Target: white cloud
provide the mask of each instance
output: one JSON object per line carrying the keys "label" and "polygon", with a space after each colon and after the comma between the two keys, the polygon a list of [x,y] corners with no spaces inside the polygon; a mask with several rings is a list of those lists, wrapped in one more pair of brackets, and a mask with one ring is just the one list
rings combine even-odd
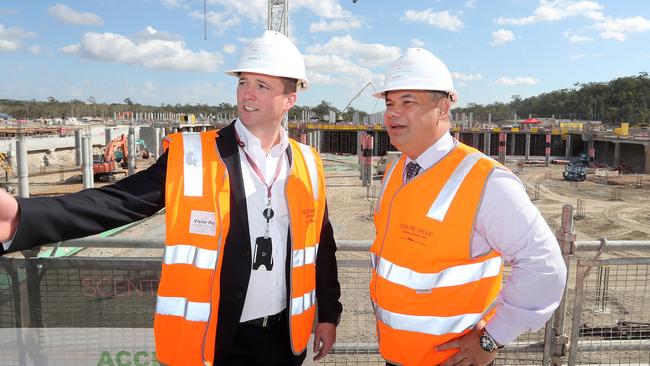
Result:
{"label": "white cloud", "polygon": [[567,29],[569,30],[565,31],[564,36],[572,43],[576,43],[589,42],[594,41],[594,38],[592,37],[582,35],[580,32],[575,32],[571,29]]}
{"label": "white cloud", "polygon": [[145,29],[135,34],[133,38],[138,41],[157,40],[175,41],[179,41],[183,38],[179,35],[163,31],[159,31],[151,26],[147,26]]}
{"label": "white cloud", "polygon": [[162,0],[161,2],[163,6],[170,9],[177,8],[183,8],[187,10],[188,6],[184,4],[183,0]]}
{"label": "white cloud", "polygon": [[[215,12],[209,11],[206,15],[207,22],[212,26],[215,34],[222,34],[226,30],[232,27],[237,25],[241,22],[240,18],[236,15],[226,12]],[[204,16],[202,12],[194,11],[190,13],[189,12],[189,16],[195,19],[198,19],[202,21]]]}
{"label": "white cloud", "polygon": [[60,52],[68,54],[76,54],[80,52],[80,45],[78,44],[74,44],[66,46],[65,46],[59,49],[61,51]]}
{"label": "white cloud", "polygon": [[237,14],[256,24],[266,24],[267,20],[268,8],[267,10],[268,2],[265,0],[249,0],[245,1],[237,0],[208,0],[208,4],[215,4],[223,6],[229,13]]}
{"label": "white cloud", "polygon": [[[291,0],[291,9],[305,8],[311,11],[316,15],[323,18],[332,19],[353,18],[352,14],[341,6],[339,0]],[[265,5],[266,1],[264,1]]]}
{"label": "white cloud", "polygon": [[475,73],[477,74],[467,74],[460,72],[451,72],[451,74],[454,80],[461,81],[471,81],[480,80],[483,78],[481,74]]}
{"label": "white cloud", "polygon": [[238,47],[233,44],[227,43],[223,45],[222,49],[224,53],[229,54],[233,54],[236,52],[237,48]]}
{"label": "white cloud", "polygon": [[628,34],[633,33],[642,33],[650,30],[650,20],[639,16],[634,17],[622,18],[609,18],[595,24],[593,29],[600,31],[599,36],[604,39],[612,39],[624,42]]}
{"label": "white cloud", "polygon": [[12,52],[18,50],[20,47],[20,43],[12,41],[1,39],[0,40],[0,52]]}
{"label": "white cloud", "polygon": [[311,24],[309,31],[313,33],[318,32],[333,32],[343,30],[347,30],[359,28],[362,26],[362,22],[356,18],[346,18],[348,19],[334,20],[330,21],[324,20]]}
{"label": "white cloud", "polygon": [[585,57],[587,55],[583,54],[576,54],[578,55],[574,55],[570,56],[570,59],[573,60],[577,60]]}
{"label": "white cloud", "polygon": [[104,24],[102,18],[95,14],[87,12],[79,12],[63,4],[57,4],[48,8],[48,14],[53,17],[57,19],[66,23],[74,25],[91,26],[100,26]]}
{"label": "white cloud", "polygon": [[477,0],[469,0],[463,5],[466,7],[470,8],[474,8],[476,4]]}
{"label": "white cloud", "polygon": [[441,29],[453,31],[458,31],[463,27],[463,23],[456,15],[452,15],[447,11],[434,12],[431,8],[421,11],[407,10],[401,20],[409,22],[421,22]]}
{"label": "white cloud", "polygon": [[42,47],[38,46],[31,46],[26,49],[32,54],[38,56],[36,55],[40,55],[43,50]]}
{"label": "white cloud", "polygon": [[307,48],[308,53],[333,55],[334,54],[343,57],[354,59],[358,64],[369,67],[377,66],[391,62],[399,56],[401,50],[397,47],[388,46],[377,43],[363,43],[355,39],[351,35],[332,37],[325,45],[317,44]]}
{"label": "white cloud", "polygon": [[490,42],[490,45],[494,46],[503,45],[514,40],[515,39],[514,35],[512,31],[503,29],[500,29],[492,33],[492,42]]}
{"label": "white cloud", "polygon": [[13,27],[7,28],[2,24],[0,24],[0,52],[12,52],[17,50],[22,47],[22,39],[28,38],[36,36],[36,33],[27,31],[20,27]]}
{"label": "white cloud", "polygon": [[521,85],[536,85],[539,81],[538,79],[531,77],[527,76],[525,77],[518,77],[512,78],[506,77],[502,77],[496,80],[495,81],[494,83],[498,85],[512,86]]}
{"label": "white cloud", "polygon": [[334,54],[322,55],[306,54],[304,57],[309,78],[311,82],[321,84],[346,86],[352,88],[366,83],[370,81],[376,82],[382,76],[373,74],[371,70],[361,66],[357,63]]}
{"label": "white cloud", "polygon": [[528,25],[543,22],[552,22],[567,18],[580,16],[595,20],[600,20],[604,18],[604,14],[601,11],[604,6],[595,1],[580,1],[558,0],[540,0],[540,4],[530,16],[515,18],[499,17],[494,21],[498,24],[521,25]]}
{"label": "white cloud", "polygon": [[184,42],[155,39],[138,41],[119,34],[109,33],[97,33],[91,32],[83,35],[79,45],[71,45],[61,48],[61,52],[72,54],[77,53],[84,57],[123,64],[135,65],[153,69],[167,69],[187,71],[198,71],[211,72],[216,71],[217,67],[223,63],[221,55],[201,50],[197,52],[188,49]]}
{"label": "white cloud", "polygon": [[414,38],[410,40],[410,44],[414,47],[423,47],[427,44],[425,42],[419,39],[415,38]]}

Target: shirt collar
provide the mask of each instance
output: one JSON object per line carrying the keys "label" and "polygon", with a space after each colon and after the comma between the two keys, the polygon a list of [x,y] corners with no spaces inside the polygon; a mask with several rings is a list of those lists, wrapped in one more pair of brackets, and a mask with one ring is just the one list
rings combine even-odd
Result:
{"label": "shirt collar", "polygon": [[[243,123],[238,117],[234,127],[240,139],[244,144],[244,149],[250,154],[265,154],[261,147],[261,140],[253,134]],[[280,142],[272,147],[268,154],[271,155],[282,154],[287,148],[289,144],[288,136],[284,128],[280,128]]]}
{"label": "shirt collar", "polygon": [[[442,137],[431,146],[427,149],[415,160],[418,165],[424,170],[428,169],[435,164],[454,148],[456,144],[449,132],[446,132]],[[406,164],[414,160],[406,156]]]}

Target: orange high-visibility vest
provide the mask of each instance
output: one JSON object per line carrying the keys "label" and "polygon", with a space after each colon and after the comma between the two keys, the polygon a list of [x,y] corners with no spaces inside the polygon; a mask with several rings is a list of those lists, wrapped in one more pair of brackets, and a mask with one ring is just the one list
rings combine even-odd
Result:
{"label": "orange high-visibility vest", "polygon": [[432,167],[422,172],[408,183],[403,184],[404,156],[388,169],[375,211],[376,238],[371,249],[373,270],[370,286],[370,294],[376,317],[380,352],[385,359],[392,363],[402,365],[438,365],[457,351],[436,352],[433,348],[467,332],[482,319],[488,319],[493,313],[493,304],[500,289],[502,274],[502,258],[493,251],[472,259],[471,246],[474,223],[487,179],[498,163],[464,144],[459,144],[451,152]]}
{"label": "orange high-visibility vest", "polygon": [[[201,133],[180,133],[167,136],[168,161],[166,181],[166,244],[158,295],[154,325],[157,359],[167,365],[213,365],[219,307],[222,255],[230,223],[230,195],[229,174],[216,146],[217,131],[208,131]],[[321,160],[314,149],[290,140],[292,162],[285,186],[290,222],[292,251],[290,259],[290,296],[288,308],[292,350],[297,355],[306,349],[315,316],[315,264],[325,206],[324,178]]]}

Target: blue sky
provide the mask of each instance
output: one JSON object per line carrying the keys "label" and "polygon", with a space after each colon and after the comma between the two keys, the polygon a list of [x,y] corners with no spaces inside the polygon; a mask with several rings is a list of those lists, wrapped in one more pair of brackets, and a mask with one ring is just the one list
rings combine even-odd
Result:
{"label": "blue sky", "polygon": [[[510,100],[513,94],[525,97],[561,88],[572,87],[575,82],[605,81],[650,70],[650,3],[646,0],[608,1],[524,0],[465,0],[459,1],[369,0],[289,0],[290,35],[304,55],[312,88],[299,95],[298,105],[315,105],[324,99],[341,109],[369,82],[379,87],[389,63],[411,46],[428,48],[448,65],[460,96],[459,105]],[[163,103],[234,103],[235,79],[222,73],[235,64],[238,54],[247,41],[261,35],[266,26],[267,0],[207,0],[208,24],[206,41],[203,26],[203,0],[107,0],[79,1],[1,0],[0,10],[0,98],[44,100],[51,96],[59,100],[95,98],[99,102],[121,102],[127,97],[138,103],[156,105]],[[352,105],[369,113],[383,109],[371,96],[372,88],[368,88]]]}

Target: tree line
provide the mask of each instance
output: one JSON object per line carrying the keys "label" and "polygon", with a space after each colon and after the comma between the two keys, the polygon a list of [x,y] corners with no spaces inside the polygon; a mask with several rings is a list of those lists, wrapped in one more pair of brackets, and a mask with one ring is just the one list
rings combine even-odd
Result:
{"label": "tree line", "polygon": [[552,117],[564,119],[589,120],[601,121],[605,124],[616,125],[627,121],[631,126],[646,127],[650,125],[650,78],[647,72],[641,72],[636,76],[622,77],[606,82],[576,83],[573,88],[566,88],[523,99],[517,95],[513,96],[510,102],[506,103],[497,102],[485,105],[470,103],[466,107],[453,109],[455,113],[473,113],[474,118],[487,119],[488,113],[492,115],[492,120],[511,120],[516,113],[519,119],[524,119],[531,115],[535,117]]}
{"label": "tree line", "polygon": [[[490,113],[493,121],[513,119],[515,114],[521,119],[526,118],[530,115],[537,117],[549,117],[554,116],[561,119],[598,120],[606,124],[617,124],[628,121],[632,126],[643,127],[650,125],[650,78],[647,72],[641,72],[636,76],[622,77],[606,82],[575,83],[573,88],[567,88],[553,91],[526,98],[514,95],[508,103],[497,102],[485,105],[470,103],[465,107],[457,107],[452,111],[458,115],[473,113],[474,119],[484,121]],[[236,115],[236,105],[228,103],[221,103],[217,105],[197,104],[163,104],[156,106],[140,104],[127,97],[123,103],[98,103],[92,96],[85,100],[73,99],[69,101],[60,101],[50,96],[46,101],[0,99],[0,111],[16,118],[48,118],[89,117],[112,118],[114,114],[127,111],[141,113],[191,113],[197,115]],[[338,120],[352,121],[353,112],[359,112],[361,119],[368,114],[349,106],[343,112],[324,100],[316,106],[296,106],[289,111],[289,120],[300,120],[308,109],[321,121],[333,110]]]}

